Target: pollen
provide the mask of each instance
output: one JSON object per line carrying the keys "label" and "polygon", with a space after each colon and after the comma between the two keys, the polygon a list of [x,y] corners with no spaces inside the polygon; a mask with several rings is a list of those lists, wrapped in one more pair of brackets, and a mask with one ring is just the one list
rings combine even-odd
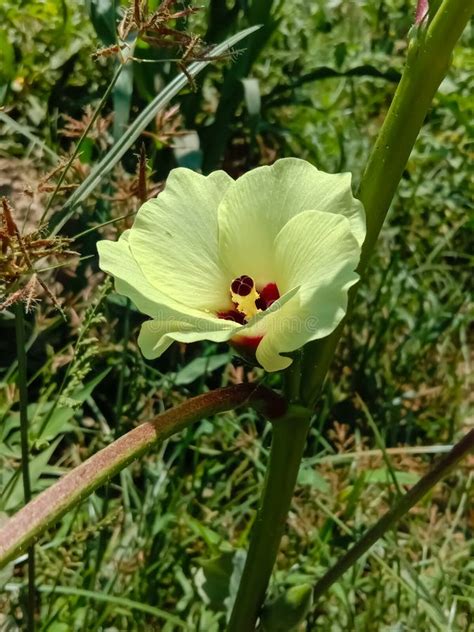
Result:
{"label": "pollen", "polygon": [[256,289],[254,280],[245,274],[233,280],[230,287],[231,298],[236,307],[237,311],[244,315],[247,321],[257,314],[260,310],[257,306],[257,301],[259,300],[260,296]]}

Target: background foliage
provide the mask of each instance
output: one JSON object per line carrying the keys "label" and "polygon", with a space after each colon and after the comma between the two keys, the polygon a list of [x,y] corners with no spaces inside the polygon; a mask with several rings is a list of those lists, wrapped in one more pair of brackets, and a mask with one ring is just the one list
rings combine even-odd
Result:
{"label": "background foliage", "polygon": [[[234,176],[283,156],[297,154],[327,171],[351,170],[357,185],[367,153],[390,102],[404,59],[413,13],[412,3],[395,0],[346,3],[336,0],[277,2],[210,0],[204,10],[174,25],[200,34],[211,44],[248,25],[263,24],[261,30],[240,44],[234,57],[209,67],[153,125],[63,229],[80,257],[43,275],[68,317],[66,322],[47,298],[27,316],[33,491],[38,493],[60,475],[153,413],[211,387],[247,380],[278,381],[233,359],[225,345],[174,346],[158,361],[146,362],[137,350],[136,335],[142,317],[112,290],[97,268],[95,242],[102,236],[113,238],[133,221],[130,217],[80,235],[95,225],[122,217],[138,208],[137,154],[143,141],[148,159],[148,195],[155,195],[172,166],[183,165],[208,171],[221,166]],[[342,343],[313,426],[273,584],[274,594],[289,586],[314,579],[426,468],[427,461],[473,422],[468,389],[472,356],[469,347],[472,212],[473,65],[471,28],[457,49],[450,74],[442,85],[407,168],[376,255],[362,287],[351,326]],[[220,630],[234,594],[268,456],[269,430],[254,413],[230,413],[201,423],[129,468],[64,518],[38,551],[37,586],[42,599],[37,628],[50,632],[73,630]],[[16,223],[27,232],[38,223],[58,177],[50,172],[68,156],[120,63],[112,56],[91,54],[112,44],[119,3],[103,0],[80,3],[31,0],[27,3],[3,2],[0,11],[0,95],[9,118],[1,118],[0,188],[14,202]],[[472,557],[472,474],[467,463],[388,536],[312,610],[302,630],[471,630],[474,576]],[[134,62],[126,67],[65,180],[71,186],[83,180],[125,127],[179,71],[175,62],[162,61],[182,52],[154,48],[143,42],[135,46],[134,57],[161,63]],[[20,442],[13,317],[8,309],[0,313],[0,511],[8,515],[24,502],[19,466]],[[0,628],[15,630],[24,618],[24,559],[1,573]],[[58,218],[70,189],[60,191],[50,209]]]}

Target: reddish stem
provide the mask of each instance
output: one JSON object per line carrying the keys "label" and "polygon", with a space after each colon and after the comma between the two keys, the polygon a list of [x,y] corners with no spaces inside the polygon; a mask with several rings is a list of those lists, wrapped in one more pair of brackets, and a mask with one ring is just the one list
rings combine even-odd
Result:
{"label": "reddish stem", "polygon": [[46,529],[57,521],[60,517],[134,460],[145,453],[157,443],[180,431],[192,423],[206,417],[244,405],[250,406],[260,411],[270,419],[277,418],[286,412],[286,401],[273,391],[263,386],[252,384],[241,384],[212,391],[196,397],[143,423],[88,459],[35,498],[5,523],[0,532],[0,567],[24,551],[43,534]]}

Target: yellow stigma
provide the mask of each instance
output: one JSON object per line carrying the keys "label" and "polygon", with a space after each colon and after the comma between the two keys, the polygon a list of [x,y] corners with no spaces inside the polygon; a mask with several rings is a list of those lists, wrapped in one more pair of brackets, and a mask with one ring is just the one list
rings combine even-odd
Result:
{"label": "yellow stigma", "polygon": [[231,298],[235,305],[237,310],[245,316],[247,321],[257,314],[260,310],[257,308],[256,303],[260,296],[255,287],[255,284],[252,278],[246,275],[243,275],[233,280],[230,287]]}

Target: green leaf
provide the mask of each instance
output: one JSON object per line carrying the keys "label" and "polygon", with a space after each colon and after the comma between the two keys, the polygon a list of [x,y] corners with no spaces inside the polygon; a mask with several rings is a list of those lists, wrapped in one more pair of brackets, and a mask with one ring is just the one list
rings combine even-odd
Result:
{"label": "green leaf", "polygon": [[90,19],[99,38],[106,47],[113,45],[116,41],[116,19],[115,4],[114,0],[89,0],[87,2]]}
{"label": "green leaf", "polygon": [[101,383],[111,370],[111,368],[107,368],[94,378],[92,379],[84,385],[80,387],[73,393],[72,398],[82,403],[90,396],[97,385]]}
{"label": "green leaf", "polygon": [[203,155],[200,146],[200,140],[196,131],[189,131],[189,132],[175,138],[173,144],[173,153],[178,166],[187,168],[196,171],[200,171],[202,166],[202,161]]}
{"label": "green leaf", "polygon": [[7,114],[0,111],[0,120],[4,123],[11,129],[15,132],[20,134],[27,138],[29,141],[38,146],[46,153],[55,161],[59,161],[59,156],[51,149],[41,140],[33,134],[28,126],[18,123]]}
{"label": "green leaf", "polygon": [[111,605],[118,611],[121,609],[126,612],[134,612],[134,611],[147,613],[158,619],[162,619],[174,625],[173,630],[186,629],[186,624],[173,614],[149,604],[127,598],[122,596],[118,596],[95,590],[88,590],[80,588],[76,586],[63,586],[56,582],[50,585],[43,583],[38,586],[38,591],[44,593],[52,593],[55,595],[67,595],[69,599],[73,598],[82,597],[92,601],[102,602]]}
{"label": "green leaf", "polygon": [[[93,379],[76,389],[69,398],[60,398],[58,402],[51,401],[45,402],[34,402],[28,406],[29,432],[30,443],[39,449],[60,435],[70,431],[74,428],[69,422],[73,417],[75,412],[90,396],[95,388],[112,369],[108,368]],[[7,416],[0,428],[0,453],[6,454],[2,443],[8,441],[8,448],[15,457],[20,459],[20,423],[19,412],[15,411]]]}
{"label": "green leaf", "polygon": [[215,549],[222,539],[220,535],[202,523],[197,520],[193,518],[188,518],[188,525],[194,532],[196,536],[204,540],[209,548],[216,550]]}
{"label": "green leaf", "polygon": [[344,42],[340,42],[335,46],[334,55],[335,60],[337,68],[340,68],[344,62],[346,58],[347,52],[347,44]]}
{"label": "green leaf", "polygon": [[261,97],[259,84],[259,80],[254,78],[246,78],[242,80],[244,88],[244,93],[245,103],[249,114],[251,118],[258,117],[260,113],[261,107]]}
{"label": "green leaf", "polygon": [[[114,112],[113,125],[113,134],[114,142],[117,142],[125,130],[129,120],[133,90],[134,66],[131,60],[126,64],[124,60],[122,70],[117,80],[112,92]],[[133,55],[134,46],[131,40],[129,49],[122,54],[128,58]]]}
{"label": "green leaf", "polygon": [[229,613],[232,607],[238,587],[245,559],[245,553],[242,549],[235,551],[226,551],[212,559],[200,561],[201,567],[196,574],[195,579],[198,591],[204,601],[214,610],[220,611],[224,610]]}
{"label": "green leaf", "polygon": [[54,405],[51,401],[45,405],[41,406],[41,414],[36,417],[30,427],[29,435],[31,443],[36,447],[43,446],[59,435],[70,431],[74,428],[69,422],[74,415],[75,409],[71,407],[55,407],[45,425],[44,422]]}
{"label": "green leaf", "polygon": [[[1,510],[9,512],[17,508],[23,503],[24,498],[23,481],[17,469],[3,487],[9,489],[8,494],[2,494],[2,501]],[[39,487],[38,483],[54,451],[61,440],[60,436],[55,442],[31,460],[29,465],[30,471],[31,488],[33,492],[38,491]]]}
{"label": "green leaf", "polygon": [[227,353],[223,354],[219,354],[214,356],[197,358],[192,361],[177,373],[174,382],[177,385],[184,385],[192,383],[197,379],[206,375],[227,364],[231,361],[232,355],[231,353]]}
{"label": "green leaf", "polygon": [[[55,438],[58,435],[72,430],[73,426],[67,422],[73,417],[75,412],[90,396],[95,388],[105,377],[110,372],[111,367],[102,372],[96,377],[74,391],[68,399],[61,399],[55,407],[53,403],[48,404],[42,408],[40,418],[35,420],[31,427],[32,439],[37,442],[41,441],[48,442]],[[43,429],[43,421],[53,406],[55,408]],[[35,436],[34,433],[35,430],[40,433]]]}
{"label": "green leaf", "polygon": [[388,468],[384,467],[365,472],[365,482],[373,484],[393,484],[393,476],[395,476],[399,485],[413,485],[417,483],[420,477],[414,472],[392,470],[391,473]]}
{"label": "green leaf", "polygon": [[253,39],[225,75],[220,94],[219,104],[216,111],[213,122],[210,126],[205,128],[205,132],[202,136],[204,160],[203,169],[204,173],[208,173],[216,169],[223,155],[230,136],[232,132],[232,120],[241,102],[242,96],[242,85],[241,80],[248,75],[254,63],[277,28],[280,20],[274,16],[275,12],[275,0],[268,0],[264,2],[254,2],[250,4],[246,3],[245,9],[247,22],[258,26],[252,28],[260,28],[258,36]]}
{"label": "green leaf", "polygon": [[15,77],[15,58],[14,49],[5,32],[0,31],[0,84],[7,83]]}
{"label": "green leaf", "polygon": [[289,588],[284,594],[282,594],[263,608],[261,619],[262,630],[265,632],[290,632],[296,628],[303,621],[310,609],[312,604],[312,588],[311,584],[303,584]]}
{"label": "green leaf", "polygon": [[309,486],[323,493],[329,493],[330,488],[328,483],[322,475],[318,473],[315,469],[311,467],[307,467],[303,466],[300,470],[298,476],[297,483],[300,485]]}

